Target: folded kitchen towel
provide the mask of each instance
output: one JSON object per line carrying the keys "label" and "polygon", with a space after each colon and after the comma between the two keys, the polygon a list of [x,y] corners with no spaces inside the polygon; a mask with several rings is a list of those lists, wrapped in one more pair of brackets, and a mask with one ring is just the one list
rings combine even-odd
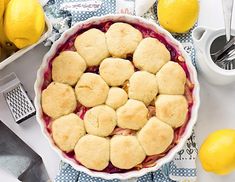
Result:
{"label": "folded kitchen towel", "polygon": [[[59,38],[62,33],[76,23],[94,16],[101,16],[107,14],[123,13],[135,15],[139,15],[151,21],[157,22],[157,4],[156,0],[82,0],[49,0],[47,4],[43,7],[53,26],[53,32],[52,34],[45,43],[46,47],[50,45]],[[184,147],[175,157],[173,161],[165,165],[160,169],[155,172],[150,173],[142,177],[125,181],[138,182],[172,182],[176,181],[183,182],[196,182],[196,166],[195,161],[197,154],[197,148],[194,134],[191,135]],[[61,162],[61,167],[58,175],[54,181],[59,182],[108,182],[107,180],[92,177],[86,174],[75,170],[68,163]],[[195,65],[195,51],[192,42],[191,34],[193,30],[190,30],[187,34],[172,35],[183,44],[185,50],[191,58],[193,64]],[[117,182],[120,180],[108,180],[112,182]]]}

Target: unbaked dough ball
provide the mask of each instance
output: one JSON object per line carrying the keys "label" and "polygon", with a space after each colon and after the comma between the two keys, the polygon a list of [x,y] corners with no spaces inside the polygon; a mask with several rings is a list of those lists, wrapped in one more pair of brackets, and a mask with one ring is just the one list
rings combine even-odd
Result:
{"label": "unbaked dough ball", "polygon": [[133,55],[133,60],[134,64],[138,69],[147,71],[151,73],[156,74],[164,64],[171,60],[170,52],[167,49],[164,44],[163,44],[159,41],[157,39],[148,37],[142,40],[136,49]]}
{"label": "unbaked dough ball", "polygon": [[108,94],[109,88],[107,84],[105,82],[99,75],[92,73],[84,73],[81,77],[77,84],[75,88],[75,94],[76,92],[77,99],[81,104],[87,107],[93,107],[97,105],[103,104],[106,100]]}
{"label": "unbaked dough ball", "polygon": [[60,54],[60,55],[55,58],[52,63],[52,79],[57,82],[65,83],[71,85],[75,85],[80,77],[86,69],[86,64],[84,60],[77,52],[69,51],[65,51],[61,53]]}
{"label": "unbaked dough ball", "polygon": [[109,57],[109,54],[108,49],[106,43],[105,34],[101,31],[97,29],[93,28],[92,28],[83,33],[77,37],[74,44],[77,51],[85,60],[88,66],[92,66],[99,65],[101,61],[105,58]]}
{"label": "unbaked dough ball", "polygon": [[144,126],[147,121],[148,110],[143,102],[131,99],[129,99],[124,105],[117,109],[116,114],[117,112],[117,125],[122,128],[126,128],[136,130],[138,130]]}
{"label": "unbaked dough ball", "polygon": [[75,152],[75,157],[81,164],[90,169],[100,171],[104,169],[108,166],[109,162],[109,154],[110,154],[109,150],[110,146],[110,142],[109,139],[92,135],[86,134],[88,135],[83,136],[77,143],[74,150]]}
{"label": "unbaked dough ball", "polygon": [[156,112],[156,116],[161,120],[168,124],[174,128],[175,128],[179,127],[183,125],[186,119],[187,114],[188,110],[188,106],[187,101],[185,97],[181,95],[159,95],[155,103]]}
{"label": "unbaked dough ball", "polygon": [[101,66],[100,64],[99,72],[101,76],[106,82],[108,85],[113,86],[119,86],[123,84],[124,84],[125,81],[129,79],[134,72],[134,68],[130,61],[128,60],[117,58],[106,58],[106,59],[102,61]]}
{"label": "unbaked dough ball", "polygon": [[159,89],[159,93],[162,94],[166,94],[179,95],[184,94],[186,78],[186,75],[183,69],[178,63],[171,61],[170,61],[164,65],[157,74],[157,78]]}
{"label": "unbaked dough ball", "polygon": [[86,133],[85,130],[83,120],[80,119],[76,114],[72,113],[71,114],[63,116],[57,119],[52,122],[52,136],[57,146],[62,150],[66,152],[74,151],[73,150],[78,140]]}
{"label": "unbaked dough ball", "polygon": [[106,105],[107,105],[113,108],[114,109],[116,109],[125,104],[128,99],[128,96],[126,92],[122,89],[118,87],[111,87],[109,90],[108,96],[106,101]]}
{"label": "unbaked dough ball", "polygon": [[129,98],[138,100],[143,102],[147,105],[154,99],[158,92],[158,86],[156,76],[152,74],[145,71],[136,71],[131,77],[129,81],[129,85],[128,92]]}
{"label": "unbaked dough ball", "polygon": [[41,100],[42,108],[44,112],[45,113],[49,116],[55,119],[63,115],[65,115],[71,113],[75,110],[77,103],[74,91],[72,87],[66,84],[55,82],[53,82],[49,84],[47,88],[42,91]]}
{"label": "unbaked dough ball", "polygon": [[141,163],[145,158],[146,156],[144,151],[140,145],[136,137],[137,136],[130,136],[116,135],[111,139],[110,144],[110,160],[113,165],[121,169],[130,169]]}
{"label": "unbaked dough ball", "polygon": [[114,129],[116,125],[116,112],[110,107],[106,105],[100,105],[95,107],[94,107],[89,110],[85,113],[84,120],[85,126],[87,133],[99,136],[107,136],[111,134]]}
{"label": "unbaked dough ball", "polygon": [[142,35],[141,32],[132,26],[126,23],[116,23],[112,24],[106,33],[106,38],[109,52],[113,57],[126,58],[128,54],[132,54],[135,50],[139,43],[142,39]]}
{"label": "unbaked dough ball", "polygon": [[174,136],[174,132],[171,126],[161,121],[157,118],[152,116],[146,124],[139,132],[137,136],[140,143],[144,150],[147,155],[154,155],[162,153],[169,147],[173,140]]}

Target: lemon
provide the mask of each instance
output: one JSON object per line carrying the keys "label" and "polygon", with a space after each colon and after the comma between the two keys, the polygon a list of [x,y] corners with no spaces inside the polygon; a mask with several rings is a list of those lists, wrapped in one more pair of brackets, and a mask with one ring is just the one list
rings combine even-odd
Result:
{"label": "lemon", "polygon": [[5,12],[4,21],[4,29],[7,36],[9,40],[15,44],[20,49],[33,44],[37,42],[42,34],[44,29],[45,25],[44,13],[42,8],[38,1],[39,0],[11,0],[8,5]]}
{"label": "lemon", "polygon": [[178,33],[184,33],[188,31],[195,23],[198,17],[199,11],[199,1],[197,0],[159,0],[157,8],[158,16],[158,18],[160,25],[166,29],[171,32]]}
{"label": "lemon", "polygon": [[0,45],[4,50],[6,55],[9,56],[18,50],[14,44],[6,37],[5,32],[3,26],[3,18],[2,21],[0,19]]}
{"label": "lemon", "polygon": [[7,7],[7,3],[8,4],[10,0],[4,0],[4,6]]}
{"label": "lemon", "polygon": [[4,1],[2,0],[0,0],[0,22],[3,16],[4,10]]}
{"label": "lemon", "polygon": [[199,152],[199,158],[201,162],[203,167],[206,171],[213,172],[217,174],[224,175],[229,173],[233,170],[235,169],[235,130],[230,129],[226,129],[224,130],[220,130],[216,131],[209,135],[202,145]]}

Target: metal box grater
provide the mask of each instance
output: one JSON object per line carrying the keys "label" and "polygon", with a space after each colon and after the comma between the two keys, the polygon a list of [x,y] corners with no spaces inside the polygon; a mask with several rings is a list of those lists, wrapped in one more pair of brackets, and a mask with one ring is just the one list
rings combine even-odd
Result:
{"label": "metal box grater", "polygon": [[32,103],[22,85],[17,77],[15,73],[11,73],[0,80],[0,93],[3,94],[9,108],[16,123],[20,123],[32,116],[35,115],[36,111]]}

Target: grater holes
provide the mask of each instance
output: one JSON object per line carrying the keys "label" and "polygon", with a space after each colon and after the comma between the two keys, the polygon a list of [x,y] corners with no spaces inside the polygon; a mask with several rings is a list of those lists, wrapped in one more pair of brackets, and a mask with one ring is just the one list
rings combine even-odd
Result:
{"label": "grater holes", "polygon": [[28,113],[31,113],[35,111],[33,107],[30,105],[32,105],[30,100],[29,99],[26,95],[26,94],[21,86],[20,85],[13,89],[5,95],[7,101],[16,120],[21,119],[26,116],[27,116]]}

